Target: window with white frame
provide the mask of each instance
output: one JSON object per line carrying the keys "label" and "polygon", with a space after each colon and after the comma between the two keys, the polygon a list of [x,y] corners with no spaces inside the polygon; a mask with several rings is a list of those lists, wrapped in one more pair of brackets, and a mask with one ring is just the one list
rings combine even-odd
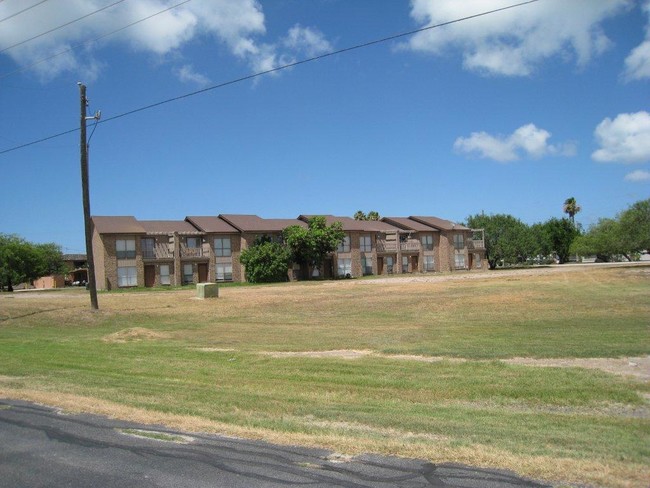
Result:
{"label": "window with white frame", "polygon": [[118,267],[117,270],[118,283],[118,287],[128,287],[137,286],[137,270],[135,266],[127,266],[125,267]]}
{"label": "window with white frame", "polygon": [[185,284],[194,282],[193,281],[193,265],[191,264],[184,264],[183,267],[183,283]]}
{"label": "window with white frame", "polygon": [[362,271],[364,275],[372,275],[373,273],[372,259],[371,255],[362,255],[361,261],[362,267]]}
{"label": "window with white frame", "polygon": [[351,275],[351,258],[340,258],[337,260],[338,268],[338,276],[343,277],[349,275]]}
{"label": "window with white frame", "polygon": [[168,265],[160,265],[160,284],[163,285],[169,285],[171,284],[170,275],[170,266]]}
{"label": "window with white frame", "polygon": [[155,238],[141,238],[141,244],[142,254],[143,258],[155,258]]}
{"label": "window with white frame", "polygon": [[435,270],[434,265],[434,257],[429,255],[425,255],[424,258],[424,271],[427,272],[432,272]]}
{"label": "window with white frame", "polygon": [[350,251],[350,239],[349,235],[346,235],[343,240],[339,244],[337,250],[338,253],[349,253]]}
{"label": "window with white frame", "polygon": [[232,281],[232,264],[220,263],[216,263],[216,277],[217,281]]}
{"label": "window with white frame", "polygon": [[478,269],[482,268],[482,259],[480,254],[476,253],[474,255],[474,267]]}
{"label": "window with white frame", "polygon": [[402,256],[402,273],[408,273],[409,271],[409,260],[408,256]]}
{"label": "window with white frame", "polygon": [[461,253],[456,253],[455,256],[455,268],[458,269],[463,269],[466,267],[465,262],[465,255]]}
{"label": "window with white frame", "polygon": [[462,234],[454,234],[453,238],[454,244],[454,248],[457,250],[463,249],[465,247],[464,244],[464,235]]}
{"label": "window with white frame", "polygon": [[231,250],[231,240],[229,236],[224,238],[216,238],[214,242],[215,254],[218,257],[227,257],[231,256],[232,251]]}
{"label": "window with white frame", "polygon": [[116,242],[116,255],[117,259],[135,259],[136,253],[135,239],[117,239]]}
{"label": "window with white frame", "polygon": [[387,258],[386,256],[386,263],[387,273],[392,274],[393,272],[394,265],[394,261],[392,256],[388,256]]}
{"label": "window with white frame", "polygon": [[361,235],[360,238],[360,251],[363,252],[371,252],[372,250],[372,245],[371,236],[369,235]]}
{"label": "window with white frame", "polygon": [[429,234],[430,235],[425,235],[421,236],[421,241],[423,250],[426,251],[432,251],[433,249],[433,236]]}

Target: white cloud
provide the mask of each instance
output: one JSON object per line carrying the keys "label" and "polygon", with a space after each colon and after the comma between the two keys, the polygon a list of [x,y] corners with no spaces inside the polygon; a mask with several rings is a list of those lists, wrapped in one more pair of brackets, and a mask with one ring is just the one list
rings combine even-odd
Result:
{"label": "white cloud", "polygon": [[199,73],[197,73],[191,65],[184,65],[179,69],[175,71],[176,76],[178,77],[180,81],[185,82],[194,83],[203,86],[209,84],[210,80],[205,76]]}
{"label": "white cloud", "polygon": [[[257,0],[194,0],[104,38],[100,41],[56,56],[45,62],[39,63],[32,68],[45,80],[52,78],[65,71],[86,71],[90,66],[99,67],[102,46],[118,43],[128,44],[133,50],[163,56],[177,51],[190,41],[199,37],[212,38],[224,45],[232,55],[247,63],[255,71],[275,68],[296,53],[320,53],[330,48],[330,44],[318,30],[297,25],[290,29],[286,37],[275,43],[260,42],[260,38],[266,34],[265,19],[261,6]],[[139,0],[121,3],[64,28],[1,53],[9,56],[20,66],[27,66],[67,50],[74,46],[116,30],[170,7],[174,3],[166,0]],[[104,7],[107,2],[96,0],[51,0],[5,22],[0,30],[0,50]],[[173,69],[177,76],[185,81],[204,83],[205,79],[187,65]],[[0,18],[6,17],[17,11],[16,2],[0,2]],[[182,59],[182,55],[167,58]]]}
{"label": "white cloud", "polygon": [[[610,41],[599,26],[602,21],[632,6],[634,0],[573,0],[569,1],[546,1],[519,7],[415,34],[405,46],[413,50],[438,55],[442,54],[449,48],[456,48],[463,52],[464,68],[488,74],[511,76],[529,76],[542,61],[557,56],[565,59],[574,58],[578,66],[583,67],[595,56],[605,51],[610,46]],[[513,3],[508,0],[462,0],[411,0],[411,15],[420,26],[434,25],[469,16],[489,10],[505,7]]]}
{"label": "white cloud", "polygon": [[303,52],[310,57],[322,54],[332,50],[332,46],[321,32],[314,28],[302,27],[297,24],[289,30],[288,34],[282,43],[288,48],[297,52]]}
{"label": "white cloud", "polygon": [[625,61],[625,69],[623,75],[627,81],[635,80],[650,79],[650,0],[646,0],[642,8],[648,17],[645,39],[641,44],[631,51]]}
{"label": "white cloud", "polygon": [[596,127],[594,134],[597,141],[601,148],[592,153],[592,158],[599,162],[640,163],[650,161],[650,113],[643,111],[635,113],[626,113],[620,114],[613,120],[606,118]]}
{"label": "white cloud", "polygon": [[455,150],[468,154],[478,154],[479,157],[493,160],[504,163],[518,160],[523,156],[536,159],[549,155],[573,156],[576,151],[575,144],[571,142],[557,145],[549,144],[548,139],[552,136],[548,131],[538,128],[532,123],[518,128],[511,134],[507,136],[494,136],[484,132],[474,132],[468,138],[460,137],[454,143]]}
{"label": "white cloud", "polygon": [[635,170],[624,177],[625,181],[636,182],[641,182],[650,181],[650,171],[639,170]]}

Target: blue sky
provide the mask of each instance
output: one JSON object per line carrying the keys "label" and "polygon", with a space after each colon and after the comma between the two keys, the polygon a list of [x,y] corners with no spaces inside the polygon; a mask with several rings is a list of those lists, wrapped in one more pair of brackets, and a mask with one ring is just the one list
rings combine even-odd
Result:
{"label": "blue sky", "polygon": [[[537,2],[327,58],[173,102],[98,125],[90,142],[91,207],[93,215],[133,215],[140,219],[182,219],[189,214],[252,213],[271,218],[320,213],[351,216],[357,210],[378,210],[382,216],[433,215],[461,222],[475,212],[509,213],[530,224],[561,216],[564,199],[574,196],[583,209],[576,219],[586,227],[650,196],[650,6],[649,0],[541,0]],[[125,0],[94,14],[116,0],[5,0],[0,3],[0,151],[79,127],[79,80],[88,85],[89,115],[100,109],[104,120],[131,110],[305,58],[518,3],[514,0],[273,0],[192,0],[116,33],[105,35],[182,2],[178,0]],[[0,155],[0,233],[15,233],[35,242],[57,242],[67,252],[84,252],[78,132]],[[41,36],[45,32],[86,15],[84,19]]]}

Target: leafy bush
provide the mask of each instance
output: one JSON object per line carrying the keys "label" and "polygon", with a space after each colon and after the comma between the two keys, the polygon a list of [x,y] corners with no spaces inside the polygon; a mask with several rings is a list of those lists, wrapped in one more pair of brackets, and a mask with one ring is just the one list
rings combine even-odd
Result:
{"label": "leafy bush", "polygon": [[288,270],[291,264],[291,251],[284,245],[266,240],[260,240],[250,247],[241,252],[240,262],[246,267],[246,277],[249,282],[254,283],[282,282],[288,280]]}

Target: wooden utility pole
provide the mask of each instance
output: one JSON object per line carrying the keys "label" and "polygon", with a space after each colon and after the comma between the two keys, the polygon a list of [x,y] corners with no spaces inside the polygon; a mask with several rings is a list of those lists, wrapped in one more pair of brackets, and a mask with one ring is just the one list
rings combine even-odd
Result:
{"label": "wooden utility pole", "polygon": [[93,119],[97,117],[86,117],[87,109],[86,86],[79,82],[78,84],[80,92],[80,153],[81,169],[82,191],[85,232],[86,248],[88,271],[88,288],[90,293],[91,307],[94,310],[98,310],[98,305],[97,290],[95,278],[94,262],[92,244],[92,225],[90,215],[89,181],[88,164],[88,148],[86,132],[86,122],[88,118]]}

